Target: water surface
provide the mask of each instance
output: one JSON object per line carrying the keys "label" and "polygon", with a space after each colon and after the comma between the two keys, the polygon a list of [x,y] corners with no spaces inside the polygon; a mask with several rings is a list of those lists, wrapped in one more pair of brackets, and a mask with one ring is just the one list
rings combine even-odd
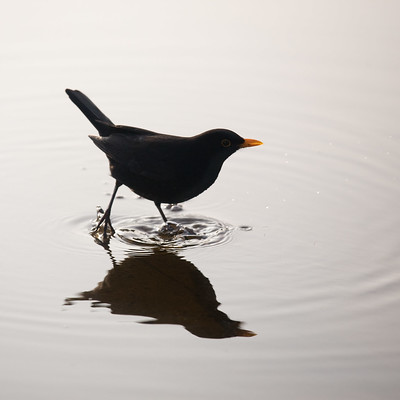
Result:
{"label": "water surface", "polygon": [[[129,2],[13,2],[1,16],[2,129],[0,155],[2,188],[1,271],[1,394],[8,399],[99,398],[190,399],[397,399],[400,388],[400,289],[399,200],[400,194],[399,35],[397,3],[306,1],[278,2]],[[166,242],[157,234],[161,221],[154,205],[121,187],[112,215],[117,234],[103,247],[90,233],[98,206],[106,207],[113,187],[105,157],[86,136],[96,132],[63,92],[67,86],[87,93],[114,122],[187,137],[215,127],[224,127],[264,142],[264,146],[239,151],[226,162],[215,185],[177,211],[165,210],[170,217],[194,232]]]}

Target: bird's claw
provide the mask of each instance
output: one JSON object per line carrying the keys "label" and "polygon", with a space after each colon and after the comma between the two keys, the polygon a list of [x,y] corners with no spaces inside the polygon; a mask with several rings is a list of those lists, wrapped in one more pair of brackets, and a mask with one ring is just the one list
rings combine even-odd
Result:
{"label": "bird's claw", "polygon": [[97,217],[94,223],[96,224],[92,229],[90,233],[97,239],[102,236],[104,243],[108,240],[109,236],[113,236],[115,234],[115,230],[112,225],[111,222],[108,210],[105,213],[102,208],[98,206],[97,209]]}

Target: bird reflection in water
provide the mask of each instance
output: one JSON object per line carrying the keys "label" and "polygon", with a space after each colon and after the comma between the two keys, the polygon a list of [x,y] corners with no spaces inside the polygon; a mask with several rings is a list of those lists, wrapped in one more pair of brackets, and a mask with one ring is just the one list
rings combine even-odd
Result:
{"label": "bird reflection in water", "polygon": [[152,324],[174,324],[181,325],[187,330],[198,337],[209,338],[225,338],[238,336],[247,337],[255,336],[253,332],[240,328],[241,322],[231,320],[227,315],[218,309],[220,304],[217,300],[215,292],[209,280],[190,262],[170,251],[156,250],[148,254],[136,254],[117,263],[114,259],[110,250],[108,250],[113,262],[113,267],[102,281],[92,290],[81,293],[79,297],[65,299],[67,305],[80,300],[92,300],[92,307],[108,306],[113,314],[148,316],[154,319],[141,323]]}

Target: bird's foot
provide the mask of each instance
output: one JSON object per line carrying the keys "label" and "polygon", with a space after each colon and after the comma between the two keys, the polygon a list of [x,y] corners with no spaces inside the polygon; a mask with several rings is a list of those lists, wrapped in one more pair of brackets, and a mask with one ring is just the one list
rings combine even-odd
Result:
{"label": "bird's foot", "polygon": [[102,236],[103,242],[107,241],[108,237],[114,235],[115,231],[111,223],[111,222],[108,210],[105,212],[99,205],[97,208],[97,215],[96,219],[93,223],[93,227],[91,231],[92,236],[95,236],[96,240]]}
{"label": "bird's foot", "polygon": [[196,235],[196,234],[193,230],[175,222],[169,221],[167,221],[159,228],[158,233],[163,238],[167,239],[180,235]]}
{"label": "bird's foot", "polygon": [[183,226],[177,223],[171,221],[167,221],[159,228],[158,233],[160,236],[165,237],[172,237],[184,233],[185,229]]}

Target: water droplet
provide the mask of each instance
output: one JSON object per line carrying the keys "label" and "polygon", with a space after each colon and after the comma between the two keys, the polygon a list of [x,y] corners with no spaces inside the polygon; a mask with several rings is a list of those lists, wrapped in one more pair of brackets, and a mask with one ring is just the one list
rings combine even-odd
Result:
{"label": "water droplet", "polygon": [[180,204],[168,204],[165,208],[170,210],[174,212],[178,212],[183,210],[183,206]]}

